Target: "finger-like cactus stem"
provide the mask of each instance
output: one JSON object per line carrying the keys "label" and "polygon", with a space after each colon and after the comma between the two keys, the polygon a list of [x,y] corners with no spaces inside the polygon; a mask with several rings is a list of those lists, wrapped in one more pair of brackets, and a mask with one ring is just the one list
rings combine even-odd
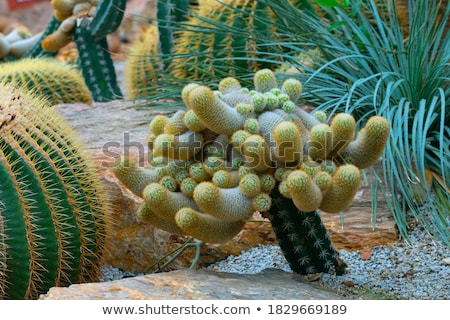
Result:
{"label": "finger-like cactus stem", "polygon": [[159,181],[159,178],[156,174],[154,170],[145,168],[138,165],[138,163],[126,156],[122,156],[115,161],[112,169],[116,177],[131,191],[137,196],[142,197],[143,191],[148,184]]}
{"label": "finger-like cactus stem", "polygon": [[384,150],[390,131],[390,124],[386,118],[378,116],[372,116],[367,122],[364,128],[360,130],[355,140],[350,143],[347,148],[342,154],[343,158],[349,160],[360,169],[366,168],[377,162],[380,158]]}
{"label": "finger-like cactus stem", "polygon": [[332,130],[328,125],[323,123],[318,123],[320,124],[315,125],[311,128],[308,147],[308,154],[312,159],[317,160],[322,160],[326,159],[332,147]]}
{"label": "finger-like cactus stem", "polygon": [[282,121],[276,125],[274,129],[273,136],[275,142],[276,152],[276,156],[278,161],[287,163],[291,163],[299,161],[302,157],[302,143],[300,133],[297,126],[293,122],[287,121]]}
{"label": "finger-like cactus stem", "polygon": [[169,222],[165,219],[162,218],[151,210],[144,201],[136,211],[136,215],[139,220],[145,223],[147,223],[167,232],[176,234],[183,235],[184,233],[178,226],[175,222]]}
{"label": "finger-like cactus stem", "polygon": [[264,69],[257,71],[254,76],[254,82],[255,90],[262,93],[268,92],[272,89],[277,87],[278,86],[276,77],[275,76],[274,72],[269,69]]}
{"label": "finger-like cactus stem", "polygon": [[339,113],[333,117],[330,126],[332,133],[332,149],[328,155],[331,158],[344,151],[348,146],[350,142],[354,140],[356,123],[354,118],[352,115],[344,113]]}
{"label": "finger-like cactus stem", "polygon": [[248,166],[256,171],[260,172],[265,171],[273,165],[270,158],[270,152],[267,144],[265,140],[262,136],[258,135],[252,135],[246,139],[242,147],[242,152],[245,156],[246,162]]}
{"label": "finger-like cactus stem", "polygon": [[199,212],[189,207],[187,207],[179,210],[176,215],[175,218],[177,224],[183,231],[199,240],[209,243],[223,243],[232,239],[243,227],[246,221],[224,221],[216,218],[210,215]]}
{"label": "finger-like cactus stem", "polygon": [[187,113],[183,110],[179,110],[173,114],[166,122],[164,128],[164,133],[168,134],[179,135],[187,131],[188,129],[185,124],[184,119],[185,113]]}
{"label": "finger-like cactus stem", "polygon": [[299,99],[301,95],[302,91],[302,84],[299,80],[295,79],[288,79],[283,82],[282,87],[282,92],[288,95],[290,100],[294,103],[296,103]]}
{"label": "finger-like cactus stem", "polygon": [[151,183],[144,189],[143,194],[143,198],[149,209],[158,215],[163,219],[169,222],[173,223],[175,222],[174,218],[177,211],[181,208],[185,207],[189,207],[197,209],[197,207],[193,199],[186,196],[180,192],[172,192],[168,190],[158,183]]}
{"label": "finger-like cactus stem", "polygon": [[324,194],[322,202],[320,205],[319,209],[329,213],[338,213],[348,208],[355,195],[359,188],[361,176],[359,168],[353,165],[341,165],[333,175],[331,185]]}
{"label": "finger-like cactus stem", "polygon": [[196,132],[188,131],[180,135],[166,134],[161,134],[157,136],[154,142],[154,151],[153,149],[155,155],[167,157],[173,159],[187,160],[191,158],[196,154],[201,151],[201,147],[203,143],[203,139],[202,135]]}
{"label": "finger-like cactus stem", "polygon": [[216,171],[212,177],[212,181],[217,187],[222,188],[233,188],[239,185],[240,178],[237,171],[218,170],[220,171]]}
{"label": "finger-like cactus stem", "polygon": [[301,170],[295,170],[289,174],[286,181],[289,192],[296,207],[300,210],[306,212],[312,212],[318,209],[322,201],[322,193],[319,187],[315,183],[312,177],[307,173]]}
{"label": "finger-like cactus stem", "polygon": [[239,187],[231,188],[220,188],[209,182],[202,182],[196,186],[193,196],[196,203],[201,210],[223,221],[234,221],[245,220],[249,218],[253,212],[252,199],[248,197],[246,197]]}
{"label": "finger-like cactus stem", "polygon": [[219,99],[209,87],[203,86],[198,86],[190,91],[188,101],[188,106],[192,109],[203,124],[209,129],[221,134],[231,135],[236,131],[241,129],[245,120],[245,117],[237,112],[236,110]]}

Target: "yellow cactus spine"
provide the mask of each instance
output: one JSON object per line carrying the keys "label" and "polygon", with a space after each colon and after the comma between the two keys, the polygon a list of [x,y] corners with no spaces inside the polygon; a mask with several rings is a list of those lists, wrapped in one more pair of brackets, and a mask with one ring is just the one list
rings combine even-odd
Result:
{"label": "yellow cactus spine", "polygon": [[117,178],[131,191],[137,196],[142,197],[143,189],[149,184],[153,182],[157,182],[159,179],[154,170],[141,167],[132,159],[126,156],[122,156],[116,160],[113,166],[113,171]]}
{"label": "yellow cactus spine", "polygon": [[232,239],[241,230],[245,223],[246,222],[241,220],[235,221],[225,221],[216,218],[210,215],[199,212],[189,207],[179,209],[175,217],[175,220],[180,229],[181,229],[187,234],[191,235],[197,239],[207,242],[214,243],[223,243]]}
{"label": "yellow cactus spine", "polygon": [[126,61],[126,66],[124,74],[127,94],[130,99],[135,99],[141,96],[145,96],[145,90],[156,86],[158,71],[162,70],[162,63],[158,55],[158,28],[155,26],[149,26],[144,29],[136,40],[131,44]]}
{"label": "yellow cactus spine", "polygon": [[333,175],[331,184],[324,193],[324,196],[319,208],[324,211],[330,213],[338,213],[348,208],[356,193],[359,187],[361,176],[359,168],[353,165],[347,164],[339,167]]}
{"label": "yellow cactus spine", "polygon": [[90,92],[85,83],[82,74],[73,66],[52,59],[44,58],[25,58],[17,61],[0,64],[0,82],[3,81],[13,83],[21,87],[25,87],[36,92],[46,98],[53,105],[63,103],[77,103],[75,102],[90,104],[92,101]]}

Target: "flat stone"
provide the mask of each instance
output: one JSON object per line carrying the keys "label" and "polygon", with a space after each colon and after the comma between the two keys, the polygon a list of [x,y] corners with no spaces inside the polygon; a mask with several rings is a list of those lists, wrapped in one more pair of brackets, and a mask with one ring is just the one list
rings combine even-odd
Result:
{"label": "flat stone", "polygon": [[65,288],[59,287],[52,287],[47,294],[41,295],[40,300],[182,300],[289,300],[340,300],[344,298],[336,294],[306,282],[294,274],[275,269],[267,269],[258,274],[247,275],[213,272],[215,271],[183,269],[164,273],[152,274],[102,283],[75,284]]}

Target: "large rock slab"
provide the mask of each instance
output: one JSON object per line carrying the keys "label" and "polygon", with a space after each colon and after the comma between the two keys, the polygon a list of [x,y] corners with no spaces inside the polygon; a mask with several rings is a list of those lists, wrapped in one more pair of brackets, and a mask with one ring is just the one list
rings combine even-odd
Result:
{"label": "large rock slab", "polygon": [[[107,247],[104,264],[134,272],[144,272],[158,259],[183,244],[189,238],[168,233],[138,221],[135,213],[142,200],[134,195],[117,180],[111,170],[111,166],[115,158],[122,154],[127,154],[139,160],[145,166],[147,147],[145,141],[148,134],[148,124],[154,115],[165,112],[146,108],[137,108],[133,102],[113,101],[106,103],[95,103],[91,106],[76,104],[59,105],[57,107],[77,132],[91,154],[106,186],[114,209],[111,217],[114,223],[108,236]],[[376,224],[372,222],[370,187],[362,185],[361,189],[351,207],[344,215],[343,224],[339,216],[322,213],[323,220],[330,233],[332,242],[337,249],[357,250],[368,247],[389,243],[397,240],[397,232],[394,221],[387,207],[379,201]],[[256,215],[255,222],[248,222],[240,233],[230,241],[224,244],[206,244],[202,246],[199,262],[199,266],[204,266],[223,259],[229,255],[237,255],[259,244],[277,244],[270,222]],[[167,271],[190,266],[195,254],[195,249],[187,249]]]}
{"label": "large rock slab", "polygon": [[75,284],[65,288],[57,287],[51,288],[47,294],[41,295],[40,299],[45,300],[181,300],[339,300],[343,298],[335,293],[317,287],[304,281],[294,274],[274,269],[267,269],[258,274],[247,275],[224,273],[219,273],[211,271],[184,269],[165,273],[154,274],[101,283]]}

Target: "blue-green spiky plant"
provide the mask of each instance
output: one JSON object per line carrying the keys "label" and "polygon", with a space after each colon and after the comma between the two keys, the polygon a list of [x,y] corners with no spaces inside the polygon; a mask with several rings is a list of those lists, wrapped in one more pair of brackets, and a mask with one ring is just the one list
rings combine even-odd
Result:
{"label": "blue-green spiky plant", "polygon": [[98,271],[105,244],[105,238],[108,226],[109,204],[98,176],[86,153],[61,115],[44,100],[5,83],[0,83],[0,299],[35,299],[54,286],[67,286],[73,283],[96,281],[99,275]]}

